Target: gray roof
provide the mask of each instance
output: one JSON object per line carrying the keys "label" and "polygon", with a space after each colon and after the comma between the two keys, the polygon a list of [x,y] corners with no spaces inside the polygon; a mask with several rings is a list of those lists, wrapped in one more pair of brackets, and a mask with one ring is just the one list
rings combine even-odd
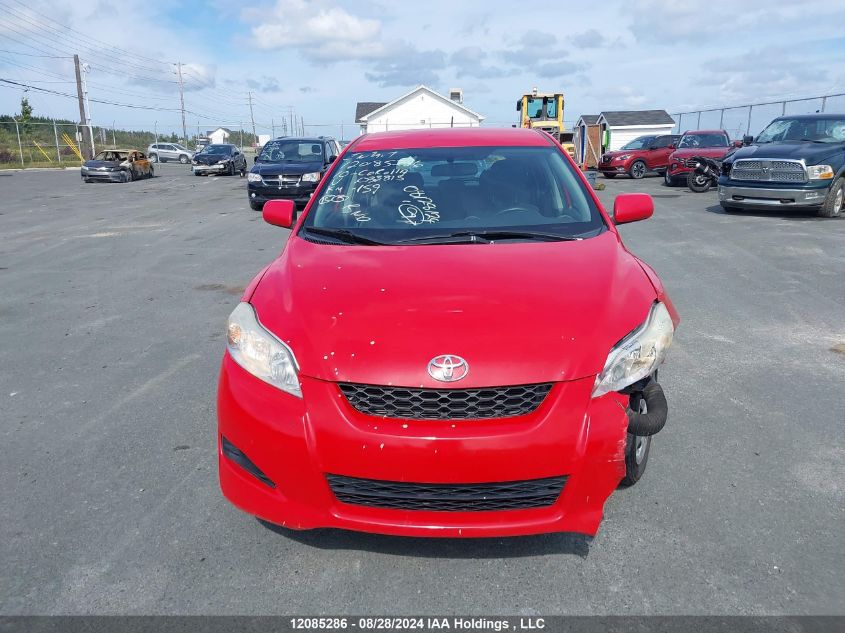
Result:
{"label": "gray roof", "polygon": [[388,103],[386,102],[360,102],[356,103],[355,122],[361,122],[361,118],[382,107]]}
{"label": "gray roof", "polygon": [[579,119],[584,121],[585,124],[589,125],[593,125],[597,123],[599,115],[580,115]]}
{"label": "gray roof", "polygon": [[610,126],[617,126],[650,125],[674,124],[675,122],[669,114],[664,110],[645,110],[641,111],[604,111],[601,114]]}

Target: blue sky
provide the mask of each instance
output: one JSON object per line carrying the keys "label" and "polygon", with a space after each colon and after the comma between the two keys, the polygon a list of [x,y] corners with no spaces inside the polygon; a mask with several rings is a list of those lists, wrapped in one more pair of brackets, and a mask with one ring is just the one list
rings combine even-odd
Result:
{"label": "blue sky", "polygon": [[[90,66],[91,113],[95,124],[173,130],[181,127],[174,61],[183,62],[188,125],[191,130],[250,124],[247,92],[252,91],[258,131],[267,133],[293,110],[313,133],[352,134],[356,101],[389,101],[421,83],[443,92],[453,87],[463,88],[466,105],[487,117],[487,125],[509,125],[517,120],[514,105],[519,94],[532,88],[566,93],[566,120],[603,110],[663,108],[672,111],[845,91],[845,41],[840,32],[845,20],[845,0],[834,0],[819,4],[781,0],[709,1],[703,3],[638,0],[551,4],[533,13],[534,3],[438,0],[424,2],[267,0],[243,3],[191,0],[152,0],[142,3],[102,0],[60,3],[35,0],[0,0],[0,77],[64,93],[74,93],[73,65],[66,57],[76,51]],[[30,90],[27,94],[38,115],[77,119],[75,99]],[[0,113],[18,112],[22,88],[0,87]],[[744,114],[732,112],[725,126],[744,127]],[[780,114],[779,108],[762,108],[758,114],[765,119]],[[828,109],[845,110],[845,99],[829,103]],[[133,109],[99,102],[105,101],[141,106]],[[813,110],[814,102],[789,107]]]}

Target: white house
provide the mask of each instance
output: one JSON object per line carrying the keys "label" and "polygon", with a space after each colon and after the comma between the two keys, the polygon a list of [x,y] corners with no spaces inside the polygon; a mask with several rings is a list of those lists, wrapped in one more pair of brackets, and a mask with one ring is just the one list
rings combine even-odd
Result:
{"label": "white house", "polygon": [[425,86],[421,85],[411,91],[390,102],[359,102],[356,107],[356,121],[360,126],[360,133],[406,129],[456,127],[478,127],[485,117],[471,110],[463,105],[463,92],[459,89],[451,89],[448,98]]}
{"label": "white house", "polygon": [[671,134],[676,122],[665,110],[645,110],[643,111],[606,111],[599,114],[597,122],[601,131],[601,152],[618,150],[624,145],[640,136]]}
{"label": "white house", "polygon": [[230,137],[232,132],[226,128],[220,127],[215,130],[206,132],[206,135],[209,139],[211,144],[223,144],[228,143]]}

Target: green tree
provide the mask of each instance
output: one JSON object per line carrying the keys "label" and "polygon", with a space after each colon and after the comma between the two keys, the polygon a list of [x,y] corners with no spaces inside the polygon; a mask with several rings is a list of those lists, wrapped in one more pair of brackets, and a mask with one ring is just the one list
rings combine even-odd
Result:
{"label": "green tree", "polygon": [[19,116],[24,134],[29,135],[31,132],[31,120],[33,108],[29,103],[27,97],[23,96],[21,99],[21,111]]}

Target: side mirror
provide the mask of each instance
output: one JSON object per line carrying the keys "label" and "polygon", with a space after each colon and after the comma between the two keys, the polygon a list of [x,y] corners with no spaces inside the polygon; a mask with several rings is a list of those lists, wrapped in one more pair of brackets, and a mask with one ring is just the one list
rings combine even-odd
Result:
{"label": "side mirror", "polygon": [[335,161],[337,158],[337,156],[330,156],[328,162],[331,163],[335,162]]}
{"label": "side mirror", "polygon": [[667,146],[668,149],[673,150],[677,148],[677,147],[675,143],[672,143]]}
{"label": "side mirror", "polygon": [[614,201],[613,213],[614,221],[616,225],[638,221],[646,219],[653,215],[654,205],[652,197],[644,193],[628,193],[618,195]]}
{"label": "side mirror", "polygon": [[256,164],[258,160],[258,156],[254,156],[254,164]]}
{"label": "side mirror", "polygon": [[742,145],[745,146],[751,145],[754,141],[754,137],[751,135],[744,135],[742,139]]}
{"label": "side mirror", "polygon": [[263,207],[263,219],[269,224],[286,228],[291,228],[294,222],[295,204],[293,200],[270,200],[265,203]]}

